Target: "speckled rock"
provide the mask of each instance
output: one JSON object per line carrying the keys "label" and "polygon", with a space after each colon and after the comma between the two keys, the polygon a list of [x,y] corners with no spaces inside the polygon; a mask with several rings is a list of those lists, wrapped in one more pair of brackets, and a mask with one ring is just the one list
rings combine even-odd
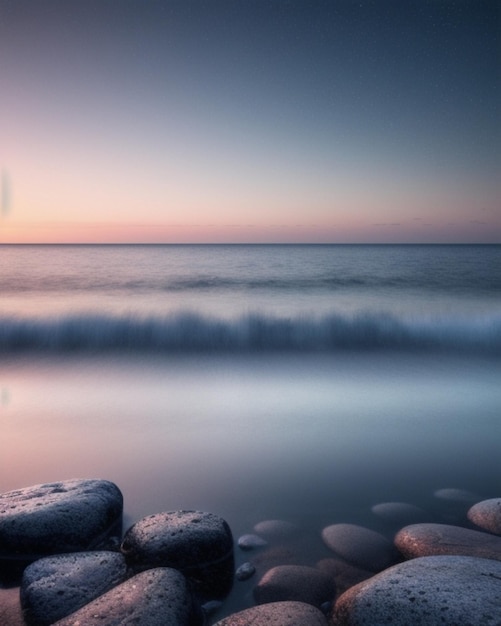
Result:
{"label": "speckled rock", "polygon": [[0,625],[5,626],[25,626],[26,622],[24,620],[20,602],[20,595],[18,586],[6,589],[0,588]]}
{"label": "speckled rock", "polygon": [[484,532],[443,524],[416,524],[405,527],[398,532],[394,541],[400,552],[407,558],[413,558],[422,556],[443,555],[458,555],[501,560],[501,538]]}
{"label": "speckled rock", "polygon": [[319,561],[316,566],[319,570],[327,574],[334,579],[336,587],[336,594],[340,595],[353,586],[373,576],[375,573],[357,567],[339,558],[327,558]]}
{"label": "speckled rock", "polygon": [[308,604],[292,601],[290,602],[278,602],[266,604],[250,608],[227,617],[217,622],[214,626],[327,626],[327,620],[320,610]]}
{"label": "speckled rock", "polygon": [[59,555],[43,558],[28,566],[23,575],[20,592],[21,604],[25,614],[26,622],[35,626],[47,626],[72,613],[125,580],[126,576],[126,566],[124,557],[118,552],[96,551]]}
{"label": "speckled rock", "polygon": [[430,515],[426,513],[423,509],[411,504],[402,502],[385,502],[374,505],[371,510],[375,515],[383,520],[393,527],[400,527],[415,523],[430,521]]}
{"label": "speckled rock", "polygon": [[146,626],[194,626],[203,623],[203,616],[200,608],[194,602],[186,580],[182,574],[176,570],[168,568],[158,568],[142,572],[122,583],[70,615],[56,622],[54,626],[116,626],[120,624],[140,624]]}
{"label": "speckled rock", "polygon": [[352,524],[336,524],[323,528],[322,537],[328,547],[345,560],[360,568],[376,572],[396,563],[399,559],[399,555],[390,541],[380,534],[367,528]]}
{"label": "speckled rock", "polygon": [[245,534],[238,538],[237,544],[241,549],[246,551],[266,546],[267,545],[267,541],[257,535],[253,534]]}
{"label": "speckled rock", "polygon": [[266,538],[275,540],[280,539],[280,540],[289,539],[300,533],[300,528],[296,525],[288,521],[282,520],[265,520],[258,523],[254,526],[254,531],[260,535],[264,536]]}
{"label": "speckled rock", "polygon": [[236,569],[235,576],[239,581],[244,581],[249,579],[255,574],[256,570],[255,566],[251,562],[246,562]]}
{"label": "speckled rock", "polygon": [[234,573],[233,538],[228,524],[221,518],[211,513],[192,511],[177,511],[154,514],[144,518],[132,526],[125,535],[121,548],[127,562],[135,572],[155,567],[171,567],[179,570],[188,577],[197,593],[204,599],[217,599],[225,596],[231,589]]}
{"label": "speckled rock", "polygon": [[314,605],[319,608],[324,602],[332,600],[335,595],[335,582],[331,576],[313,567],[293,565],[283,565],[271,569],[263,576],[254,590],[254,598],[258,604],[283,601],[299,601]]}
{"label": "speckled rock", "polygon": [[470,521],[480,528],[492,533],[501,535],[501,498],[494,498],[479,502],[469,509],[467,516]]}
{"label": "speckled rock", "polygon": [[118,487],[109,481],[89,479],[76,479],[59,482],[37,485],[0,494],[0,576],[11,571],[20,575],[27,564],[41,557],[58,553],[82,551],[109,547],[114,544],[119,545],[122,527],[123,497]]}
{"label": "speckled rock", "polygon": [[396,565],[353,587],[340,597],[334,608],[332,623],[338,626],[373,626],[377,624],[391,624],[395,626],[497,626],[501,623],[501,562],[471,557],[437,556],[418,558]]}

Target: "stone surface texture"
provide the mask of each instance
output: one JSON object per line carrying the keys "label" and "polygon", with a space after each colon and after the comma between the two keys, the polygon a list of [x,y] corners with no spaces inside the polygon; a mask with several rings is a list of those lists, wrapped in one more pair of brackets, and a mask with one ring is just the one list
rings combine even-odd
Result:
{"label": "stone surface texture", "polygon": [[501,563],[492,560],[455,556],[435,556],[418,558],[396,565],[353,587],[339,598],[334,608],[331,623],[336,626],[372,626],[389,623],[393,626],[497,626],[501,623]]}
{"label": "stone surface texture", "polygon": [[467,516],[470,521],[483,530],[496,534],[501,535],[501,498],[494,498],[479,502],[469,509]]}
{"label": "stone surface texture", "polygon": [[155,567],[171,567],[179,570],[189,578],[197,592],[205,599],[224,597],[231,589],[234,573],[233,538],[227,522],[215,514],[195,511],[176,511],[155,514],[144,518],[132,526],[124,536],[121,549],[128,563],[136,572]]}
{"label": "stone surface texture", "polygon": [[93,549],[104,546],[111,533],[121,533],[121,523],[123,508],[123,497],[118,487],[109,481],[88,479],[76,479],[52,483],[42,484],[0,494],[0,558],[8,558],[13,555],[19,558],[34,559],[44,555]]}
{"label": "stone surface texture", "polygon": [[187,582],[183,575],[176,570],[168,568],[157,568],[140,573],[109,591],[70,615],[56,622],[56,626],[112,626],[137,624],[143,626],[197,626],[203,624],[203,617],[201,611],[194,602]]}
{"label": "stone surface texture", "polygon": [[124,557],[120,553],[105,551],[95,551],[60,555],[42,558],[29,565],[24,572],[21,584],[20,597],[26,622],[35,626],[47,626],[72,613],[125,580],[126,576],[126,566]]}
{"label": "stone surface texture", "polygon": [[227,617],[217,622],[214,626],[327,626],[327,620],[320,610],[310,605],[300,602],[287,601],[265,604],[250,608]]}
{"label": "stone surface texture", "polygon": [[501,560],[501,538],[484,532],[467,529],[462,527],[444,524],[416,524],[402,528],[395,537],[395,544],[401,553],[407,558],[438,555],[458,555]]}
{"label": "stone surface texture", "polygon": [[375,572],[379,571],[394,564],[399,560],[399,556],[393,545],[382,535],[368,528],[352,524],[334,524],[323,529],[322,537],[326,545],[340,557],[359,568]]}
{"label": "stone surface texture", "polygon": [[314,605],[319,608],[324,602],[331,601],[335,596],[335,582],[331,576],[312,567],[296,565],[285,565],[272,568],[262,578],[254,589],[254,598],[258,604],[283,601],[298,601]]}
{"label": "stone surface texture", "polygon": [[0,587],[0,626],[25,626],[26,622],[24,621],[23,614],[20,602],[20,595],[18,586],[6,589]]}

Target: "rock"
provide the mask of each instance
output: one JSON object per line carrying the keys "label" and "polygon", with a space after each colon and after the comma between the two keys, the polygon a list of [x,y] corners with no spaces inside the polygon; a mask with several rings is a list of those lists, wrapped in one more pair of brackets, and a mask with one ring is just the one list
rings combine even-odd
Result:
{"label": "rock", "polygon": [[131,527],[125,535],[121,548],[127,562],[135,572],[156,567],[171,567],[179,570],[189,578],[195,590],[203,600],[219,599],[227,595],[232,586],[234,571],[233,540],[230,528],[223,519],[214,514],[194,511],[161,512],[144,518]]}
{"label": "rock", "polygon": [[37,626],[47,626],[72,613],[126,579],[126,566],[124,556],[116,552],[96,551],[60,555],[42,558],[28,566],[24,572],[20,590],[21,603],[27,623]]}
{"label": "rock", "polygon": [[342,559],[336,558],[321,559],[316,566],[319,570],[327,574],[333,578],[335,582],[337,595],[340,595],[353,586],[373,576],[375,573],[354,566]]}
{"label": "rock", "polygon": [[330,576],[319,570],[308,566],[290,565],[283,565],[271,569],[265,574],[254,589],[254,598],[258,604],[283,601],[299,601],[314,605],[318,608],[325,602],[333,599],[335,595],[335,582]]}
{"label": "rock", "polygon": [[400,527],[415,523],[430,521],[429,515],[422,509],[414,505],[402,502],[385,502],[374,505],[371,510],[375,515],[384,520],[395,527]]}
{"label": "rock", "polygon": [[25,623],[20,602],[20,594],[18,586],[6,589],[0,588],[0,624],[3,626],[25,626]]}
{"label": "rock", "polygon": [[345,560],[360,568],[374,572],[379,571],[397,562],[399,557],[393,545],[382,535],[367,528],[352,524],[337,524],[326,527],[322,532],[322,538],[328,547]]}
{"label": "rock", "polygon": [[371,626],[390,623],[394,626],[497,626],[501,623],[501,563],[487,559],[453,556],[434,556],[417,558],[394,566],[353,587],[340,597],[334,608],[332,623],[338,626]]}
{"label": "rock", "polygon": [[416,524],[405,527],[396,534],[394,542],[399,551],[407,558],[437,555],[458,555],[501,560],[501,538],[482,532],[461,527],[443,524]]}
{"label": "rock", "polygon": [[481,497],[469,491],[461,489],[453,488],[443,488],[435,491],[433,495],[437,498],[448,502],[472,504],[481,500]]}
{"label": "rock", "polygon": [[255,574],[256,568],[249,562],[247,562],[238,567],[235,574],[237,580],[242,581],[248,580],[250,578]]}
{"label": "rock", "polygon": [[477,526],[482,529],[495,534],[501,535],[501,497],[482,501],[470,508],[467,514],[468,519]]}
{"label": "rock", "polygon": [[327,620],[320,610],[308,604],[291,601],[289,602],[277,602],[265,604],[247,609],[229,616],[217,622],[214,626],[327,626]]}
{"label": "rock", "polygon": [[299,533],[300,529],[293,523],[283,520],[267,520],[257,523],[254,527],[254,531],[260,535],[272,539],[288,539]]}
{"label": "rock", "polygon": [[150,626],[195,626],[203,623],[203,615],[200,608],[194,602],[186,580],[182,574],[176,570],[168,568],[158,568],[142,572],[122,583],[70,615],[56,622],[53,626],[115,626],[119,624],[139,624]]}
{"label": "rock", "polygon": [[238,545],[242,550],[246,551],[265,546],[267,545],[267,542],[262,538],[257,535],[253,534],[246,534],[241,536],[238,540]]}
{"label": "rock", "polygon": [[41,557],[58,553],[83,551],[108,547],[114,543],[118,545],[121,536],[123,497],[118,487],[109,481],[88,479],[77,479],[38,485],[0,494],[0,570],[4,573],[16,569],[16,575],[21,573],[26,565]]}

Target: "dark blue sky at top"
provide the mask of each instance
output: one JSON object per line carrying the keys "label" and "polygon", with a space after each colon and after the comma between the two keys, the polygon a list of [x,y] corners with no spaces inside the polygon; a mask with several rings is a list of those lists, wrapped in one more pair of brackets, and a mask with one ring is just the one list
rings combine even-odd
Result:
{"label": "dark blue sky at top", "polygon": [[355,171],[379,159],[397,172],[442,172],[452,180],[468,176],[492,185],[499,174],[499,132],[500,2],[481,0],[267,0],[144,0],[54,1],[1,0],[0,13],[0,74],[5,108],[18,107],[19,116],[38,116],[56,132],[65,133],[72,124],[89,125],[90,131],[107,137],[109,143],[118,142],[121,127],[137,139],[132,142],[138,150],[158,128],[171,128],[172,145],[180,145],[184,139],[194,151],[199,136],[201,151],[216,150],[219,138],[230,159],[244,153],[265,155],[270,143],[281,144],[291,160],[296,153],[317,162],[337,154]]}

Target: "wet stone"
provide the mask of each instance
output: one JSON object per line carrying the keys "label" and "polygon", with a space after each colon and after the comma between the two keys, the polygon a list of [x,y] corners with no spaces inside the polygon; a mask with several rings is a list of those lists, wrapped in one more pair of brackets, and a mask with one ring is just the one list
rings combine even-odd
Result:
{"label": "wet stone", "polygon": [[260,535],[270,539],[278,539],[282,540],[291,538],[298,534],[300,530],[298,526],[286,520],[265,520],[258,523],[254,526],[254,531]]}
{"label": "wet stone", "polygon": [[337,595],[340,595],[353,586],[373,576],[374,572],[361,569],[339,558],[327,558],[319,561],[316,566],[319,570],[331,576],[335,582]]}
{"label": "wet stone", "polygon": [[293,601],[284,601],[265,604],[247,609],[229,616],[217,622],[214,626],[327,626],[327,620],[320,610],[309,604]]}
{"label": "wet stone", "polygon": [[149,626],[197,626],[203,624],[203,615],[199,606],[194,602],[187,582],[183,575],[176,570],[168,568],[156,568],[138,574],[112,589],[70,615],[56,622],[53,626],[115,626],[119,624],[141,624]]}
{"label": "wet stone", "polygon": [[47,626],[72,613],[125,580],[126,576],[126,566],[124,557],[120,553],[105,551],[95,551],[60,555],[42,558],[27,567],[23,575],[20,593],[21,603],[27,623],[36,626]]}
{"label": "wet stone", "polygon": [[442,488],[434,491],[434,496],[438,499],[449,503],[472,504],[481,500],[480,496],[472,492],[463,489],[455,488]]}
{"label": "wet stone", "polygon": [[12,587],[7,589],[0,588],[0,625],[5,626],[25,626],[26,622],[24,620],[20,600],[19,587]]}
{"label": "wet stone", "polygon": [[501,622],[501,563],[492,560],[457,556],[434,556],[417,558],[394,566],[351,588],[337,600],[331,622],[337,626],[373,626],[377,624],[391,624],[395,626],[499,626]]}
{"label": "wet stone", "polygon": [[402,527],[410,524],[430,521],[430,516],[422,509],[412,504],[401,502],[385,502],[374,505],[371,510],[375,515],[386,522],[393,527]]}
{"label": "wet stone", "polygon": [[4,580],[14,573],[14,577],[19,576],[26,565],[41,557],[59,553],[83,551],[108,548],[119,543],[122,529],[123,497],[117,486],[109,481],[89,479],[76,479],[33,486],[0,494],[0,577]]}
{"label": "wet stone", "polygon": [[234,572],[233,539],[229,525],[220,517],[211,513],[192,511],[177,511],[154,514],[144,518],[132,526],[125,535],[121,548],[128,564],[136,572],[155,567],[170,567],[180,570],[191,582],[195,590],[202,600],[218,599],[226,596],[232,587]]}
{"label": "wet stone", "polygon": [[325,602],[333,599],[335,595],[335,584],[333,578],[320,570],[308,566],[290,565],[283,565],[271,569],[263,576],[254,590],[254,598],[258,604],[282,601],[299,601],[314,605],[318,608]]}
{"label": "wet stone", "polygon": [[250,562],[246,562],[236,569],[235,577],[240,581],[244,581],[249,579],[255,574],[256,570],[254,566]]}
{"label": "wet stone", "polygon": [[238,545],[241,549],[246,551],[266,546],[267,545],[267,541],[257,535],[253,534],[246,534],[239,537],[238,541]]}
{"label": "wet stone", "polygon": [[335,524],[325,528],[322,532],[322,537],[326,545],[340,557],[359,568],[376,572],[395,564],[400,558],[395,548],[383,535],[364,527],[352,524]]}
{"label": "wet stone", "polygon": [[501,538],[484,532],[467,529],[462,527],[443,524],[416,524],[405,527],[398,532],[394,540],[396,546],[401,553],[407,558],[438,555],[458,555],[501,560]]}
{"label": "wet stone", "polygon": [[491,533],[501,535],[501,498],[494,498],[479,502],[469,509],[467,516],[470,521],[480,528]]}

